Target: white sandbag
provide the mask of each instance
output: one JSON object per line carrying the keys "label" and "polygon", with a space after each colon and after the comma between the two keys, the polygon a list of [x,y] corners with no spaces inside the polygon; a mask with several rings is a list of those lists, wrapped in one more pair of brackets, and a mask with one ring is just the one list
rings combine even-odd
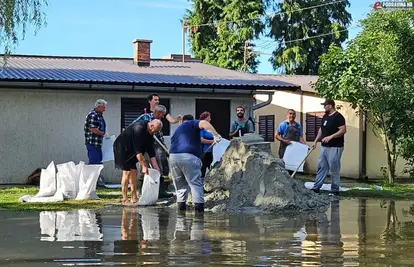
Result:
{"label": "white sandbag", "polygon": [[304,170],[304,163],[303,161],[306,157],[309,151],[310,147],[307,145],[298,142],[294,142],[292,141],[290,145],[287,146],[283,157],[283,160],[285,164],[285,169],[289,170],[294,171],[298,169],[298,172],[303,172]]}
{"label": "white sandbag", "polygon": [[158,170],[149,168],[149,175],[145,174],[142,189],[142,193],[140,198],[138,202],[138,205],[144,206],[149,205],[153,205],[157,203],[159,191],[160,177],[160,173]]}
{"label": "white sandbag", "polygon": [[75,188],[77,195],[80,189],[80,182],[81,172],[85,163],[86,162],[80,161],[74,168],[72,174],[72,175],[75,179],[76,180],[75,184]]}
{"label": "white sandbag", "polygon": [[62,192],[57,191],[54,196],[48,197],[38,197],[29,195],[25,195],[19,198],[19,202],[38,203],[47,203],[60,202],[64,201],[64,196]]}
{"label": "white sandbag", "polygon": [[[342,187],[340,185],[339,191],[358,190],[383,190],[383,187],[376,185],[375,184],[373,188],[365,187],[354,187],[350,188]],[[320,190],[325,191],[331,191],[331,184],[323,184]],[[312,182],[305,182],[304,186],[308,189],[312,189],[314,185],[314,183]]]}
{"label": "white sandbag", "polygon": [[[107,183],[103,185],[105,188],[110,189],[121,189],[122,187],[122,185],[120,184],[107,184]],[[129,184],[128,187],[129,188],[132,186]]]}
{"label": "white sandbag", "polygon": [[96,200],[101,199],[97,196],[96,191],[96,186],[101,170],[105,167],[101,164],[97,165],[83,165],[81,171],[79,181],[79,192],[77,193],[76,200],[79,200],[94,199]]}
{"label": "white sandbag", "polygon": [[226,139],[222,139],[220,142],[214,145],[212,153],[213,157],[213,160],[211,165],[214,165],[214,163],[220,161],[225,152],[228,147],[230,143],[230,141]]}
{"label": "white sandbag", "polygon": [[57,192],[62,193],[66,199],[72,199],[76,198],[78,185],[77,184],[79,180],[79,177],[77,177],[73,174],[76,174],[75,167],[75,163],[71,161],[72,162],[69,162],[57,165],[58,172],[57,175]]}
{"label": "white sandbag", "polygon": [[116,139],[115,135],[111,135],[109,139],[104,138],[103,141],[101,150],[102,152],[102,163],[105,162],[112,161],[114,160],[114,156],[113,145]]}
{"label": "white sandbag", "polygon": [[56,181],[56,169],[53,160],[48,166],[46,169],[41,169],[40,182],[40,187],[39,192],[34,196],[39,197],[49,197],[54,196],[57,190]]}

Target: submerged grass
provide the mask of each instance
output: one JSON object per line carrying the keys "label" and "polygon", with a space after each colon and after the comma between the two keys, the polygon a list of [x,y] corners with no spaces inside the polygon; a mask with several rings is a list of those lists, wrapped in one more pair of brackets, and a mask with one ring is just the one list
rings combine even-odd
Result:
{"label": "submerged grass", "polygon": [[64,202],[50,203],[22,203],[17,200],[24,195],[35,195],[38,191],[38,187],[28,187],[18,188],[14,188],[0,189],[0,210],[27,211],[54,211],[82,209],[99,209],[104,208],[105,204],[114,203],[121,203],[121,189],[97,189],[97,193],[101,200],[86,200],[82,201],[76,200],[65,200]]}
{"label": "submerged grass", "polygon": [[353,190],[353,189],[340,193],[341,196],[348,197],[355,197],[374,198],[381,199],[404,200],[414,200],[414,185],[410,184],[398,184],[396,185],[383,185],[383,190],[377,190],[371,185],[367,185],[367,187],[372,187],[372,190]]}

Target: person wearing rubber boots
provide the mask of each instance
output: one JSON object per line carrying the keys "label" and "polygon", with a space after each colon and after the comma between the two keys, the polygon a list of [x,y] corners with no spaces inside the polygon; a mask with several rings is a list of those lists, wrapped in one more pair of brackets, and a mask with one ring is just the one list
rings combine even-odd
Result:
{"label": "person wearing rubber boots", "polygon": [[221,137],[210,123],[205,120],[194,120],[193,115],[185,115],[183,118],[183,122],[175,131],[171,139],[171,144],[169,162],[172,176],[177,194],[177,203],[179,211],[185,211],[189,190],[191,190],[192,200],[194,204],[194,208],[196,212],[204,212],[204,193],[203,182],[201,176],[201,170],[202,164],[201,160],[202,156],[202,149],[200,135],[200,133],[204,128],[214,136],[214,142],[216,143],[220,142]]}
{"label": "person wearing rubber boots", "polygon": [[[279,125],[276,131],[275,138],[280,141],[279,151],[279,155],[280,159],[283,159],[287,146],[291,144],[292,141],[297,142],[301,142],[299,143],[305,144],[303,137],[303,132],[302,127],[300,123],[295,121],[296,113],[294,109],[289,109],[287,113],[287,119],[281,123]],[[289,174],[293,174],[293,171],[288,170]]]}

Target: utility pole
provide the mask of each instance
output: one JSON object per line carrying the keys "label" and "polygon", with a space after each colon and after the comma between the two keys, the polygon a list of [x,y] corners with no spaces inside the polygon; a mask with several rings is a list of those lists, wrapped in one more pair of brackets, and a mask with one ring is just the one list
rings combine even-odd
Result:
{"label": "utility pole", "polygon": [[244,62],[243,67],[245,73],[247,69],[247,54],[248,44],[248,40],[245,41],[244,50]]}
{"label": "utility pole", "polygon": [[185,36],[186,26],[186,22],[184,19],[182,22],[182,61],[184,64],[185,60]]}

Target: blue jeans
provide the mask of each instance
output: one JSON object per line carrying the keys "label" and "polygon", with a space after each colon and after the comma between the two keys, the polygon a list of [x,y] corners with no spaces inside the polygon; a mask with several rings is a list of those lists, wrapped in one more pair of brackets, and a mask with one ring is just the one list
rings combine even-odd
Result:
{"label": "blue jeans", "polygon": [[88,154],[88,158],[89,162],[88,164],[101,164],[102,160],[102,152],[101,148],[98,148],[90,144],[87,144],[86,146]]}
{"label": "blue jeans", "polygon": [[313,189],[319,190],[322,186],[327,175],[330,169],[331,177],[331,192],[338,192],[340,185],[340,176],[341,158],[344,148],[345,147],[323,147],[322,145],[320,154],[318,158],[317,172],[316,177],[315,183]]}
{"label": "blue jeans", "polygon": [[177,194],[177,202],[186,202],[188,197],[188,191],[191,190],[192,198],[193,203],[204,203],[204,191],[203,184],[201,176],[201,170],[202,164],[201,159],[191,154],[185,153],[181,153],[179,154],[170,154],[169,160],[169,164],[171,173],[176,190]]}

